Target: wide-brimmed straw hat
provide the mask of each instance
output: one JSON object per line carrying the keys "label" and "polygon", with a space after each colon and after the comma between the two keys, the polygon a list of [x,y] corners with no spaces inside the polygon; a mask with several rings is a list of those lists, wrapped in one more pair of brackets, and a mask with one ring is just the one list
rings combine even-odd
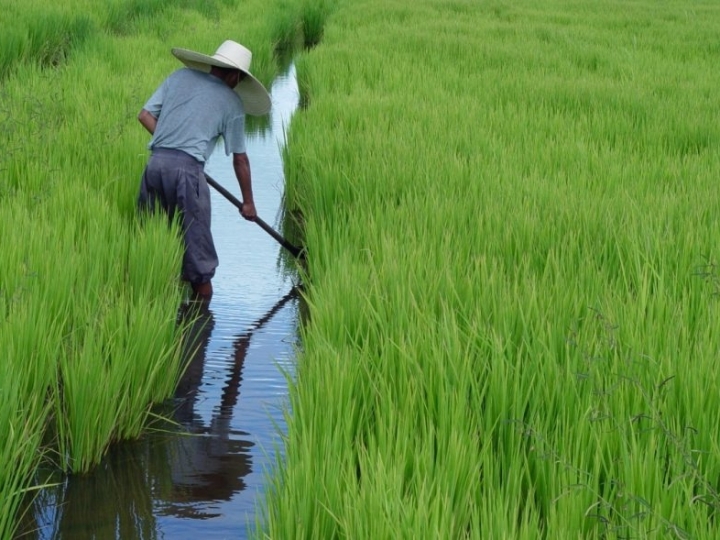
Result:
{"label": "wide-brimmed straw hat", "polygon": [[271,97],[263,85],[249,71],[252,58],[251,51],[238,43],[231,40],[225,40],[212,56],[180,48],[172,48],[172,54],[190,68],[202,71],[209,72],[212,66],[241,70],[246,76],[234,89],[242,100],[246,113],[255,116],[265,115],[271,109]]}

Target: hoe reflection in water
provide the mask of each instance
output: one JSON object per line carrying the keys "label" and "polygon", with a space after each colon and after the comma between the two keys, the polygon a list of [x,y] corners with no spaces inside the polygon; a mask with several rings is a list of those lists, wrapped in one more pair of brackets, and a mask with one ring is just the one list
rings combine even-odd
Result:
{"label": "hoe reflection in water", "polygon": [[[115,444],[101,464],[87,475],[65,477],[57,473],[37,479],[58,484],[43,489],[27,513],[22,539],[126,540],[149,539],[245,538],[255,515],[258,494],[264,489],[266,468],[273,464],[274,445],[279,442],[277,429],[285,424],[282,410],[287,394],[286,379],[277,366],[291,372],[296,347],[300,302],[287,268],[283,273],[279,245],[256,225],[242,220],[234,207],[212,190],[213,231],[220,260],[212,302],[187,333],[185,347],[188,366],[173,401],[161,414],[174,421],[167,424],[157,423],[153,432],[136,441]],[[284,142],[284,130],[299,101],[294,65],[272,85],[273,111],[269,128],[248,135],[248,152],[252,162],[256,206],[260,215],[271,224],[282,203],[283,168],[280,150]],[[226,157],[209,161],[208,173],[237,194],[237,183]]]}

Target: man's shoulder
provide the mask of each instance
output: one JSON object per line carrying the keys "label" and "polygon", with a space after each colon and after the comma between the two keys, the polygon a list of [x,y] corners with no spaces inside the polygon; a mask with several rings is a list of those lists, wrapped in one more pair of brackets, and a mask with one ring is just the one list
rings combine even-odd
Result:
{"label": "man's shoulder", "polygon": [[187,95],[193,95],[202,96],[203,100],[213,103],[216,107],[221,106],[225,108],[227,114],[244,114],[244,108],[241,99],[235,91],[226,85],[223,81],[207,72],[196,70],[191,68],[183,67],[170,74],[168,80],[171,86]]}
{"label": "man's shoulder", "polygon": [[175,79],[198,79],[200,80],[206,78],[208,74],[203,72],[186,67],[181,67],[176,70],[170,74],[168,78]]}
{"label": "man's shoulder", "polygon": [[186,84],[193,84],[200,87],[204,87],[206,92],[217,92],[226,93],[228,90],[233,93],[231,89],[224,84],[221,80],[207,72],[202,71],[186,67],[182,67],[174,72],[169,76],[176,80],[181,81]]}

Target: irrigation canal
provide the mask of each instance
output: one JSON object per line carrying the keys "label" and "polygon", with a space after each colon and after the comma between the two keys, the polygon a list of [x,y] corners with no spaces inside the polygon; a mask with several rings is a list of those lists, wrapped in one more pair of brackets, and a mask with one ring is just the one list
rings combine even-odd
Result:
{"label": "irrigation canal", "polygon": [[[236,208],[212,188],[213,230],[220,261],[214,281],[215,297],[196,325],[197,348],[169,412],[182,429],[172,425],[134,441],[114,445],[104,461],[89,475],[51,478],[57,485],[42,490],[27,516],[29,522],[22,539],[84,540],[185,539],[246,538],[257,517],[268,470],[281,450],[278,432],[284,430],[283,408],[287,399],[286,373],[292,373],[298,340],[299,298],[293,292],[294,276],[280,265],[279,245],[258,226],[242,219]],[[248,135],[248,150],[253,176],[255,201],[259,215],[272,225],[281,210],[284,179],[281,152],[287,126],[300,101],[293,65],[271,87],[273,107],[268,128]],[[208,174],[240,197],[230,161],[221,142],[206,167]]]}

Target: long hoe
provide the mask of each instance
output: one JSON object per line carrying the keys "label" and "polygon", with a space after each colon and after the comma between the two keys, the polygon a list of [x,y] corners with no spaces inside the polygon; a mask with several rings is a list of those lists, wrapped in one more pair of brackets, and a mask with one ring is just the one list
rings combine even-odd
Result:
{"label": "long hoe", "polygon": [[[253,220],[258,225],[286,249],[296,258],[304,259],[305,255],[305,250],[295,246],[290,243],[258,216]],[[205,174],[207,182],[241,211],[242,208],[242,202],[216,181],[206,174]]]}

